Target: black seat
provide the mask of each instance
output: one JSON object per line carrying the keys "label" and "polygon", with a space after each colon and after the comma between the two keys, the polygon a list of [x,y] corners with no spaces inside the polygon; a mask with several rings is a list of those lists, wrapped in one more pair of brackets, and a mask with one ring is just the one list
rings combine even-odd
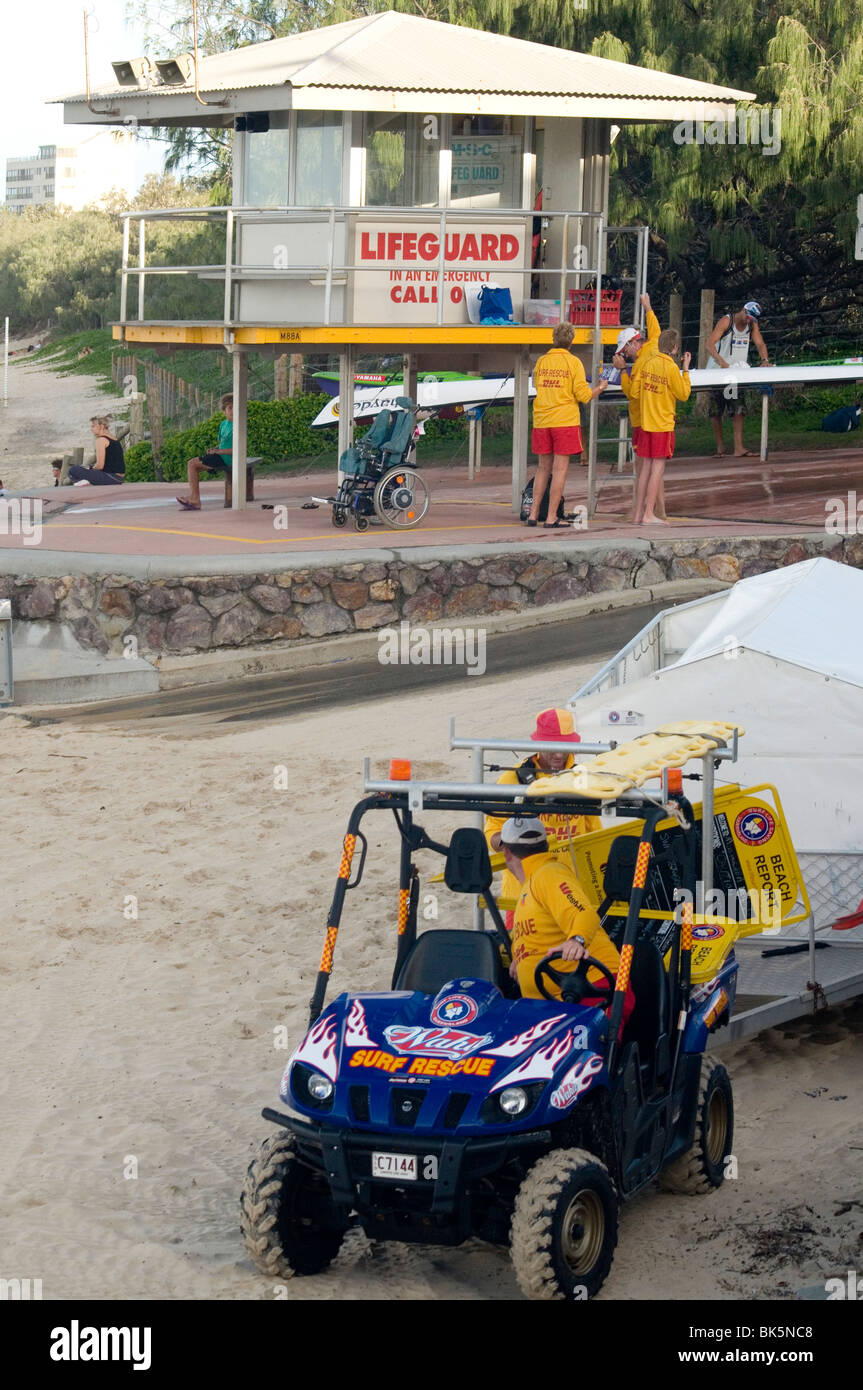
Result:
{"label": "black seat", "polygon": [[437,929],[426,932],[417,939],[407,956],[394,986],[395,990],[409,990],[434,995],[448,982],[460,977],[484,980],[500,987],[502,966],[498,947],[494,938],[483,932],[467,929]]}
{"label": "black seat", "polygon": [[640,1058],[645,1061],[655,1056],[658,1038],[668,1033],[668,980],[658,948],[651,941],[642,939],[637,944],[634,953],[630,981],[635,997],[635,1004],[623,1034],[622,1043],[638,1042]]}

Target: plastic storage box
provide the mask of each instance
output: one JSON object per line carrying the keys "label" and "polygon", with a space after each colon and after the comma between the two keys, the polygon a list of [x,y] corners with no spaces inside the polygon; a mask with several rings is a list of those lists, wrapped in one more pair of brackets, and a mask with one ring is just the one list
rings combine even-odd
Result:
{"label": "plastic storage box", "polygon": [[[576,289],[569,291],[569,322],[578,325],[593,326],[596,319],[596,291],[592,289]],[[602,289],[601,294],[599,322],[601,326],[618,324],[622,294],[622,290],[610,290]]]}
{"label": "plastic storage box", "polygon": [[523,305],[523,322],[528,325],[543,326],[556,326],[560,321],[560,301],[547,299],[525,299]]}

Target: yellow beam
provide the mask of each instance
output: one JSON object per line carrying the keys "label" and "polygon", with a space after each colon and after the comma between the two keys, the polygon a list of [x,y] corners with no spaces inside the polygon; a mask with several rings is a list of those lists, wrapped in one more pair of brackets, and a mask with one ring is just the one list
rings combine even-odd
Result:
{"label": "yellow beam", "polygon": [[[323,327],[286,327],[248,324],[234,328],[235,343],[249,347],[275,345],[400,345],[479,346],[533,345],[544,347],[551,344],[552,328],[545,326],[517,325],[511,328],[474,326],[381,326],[347,325]],[[202,347],[224,347],[224,329],[218,324],[135,324],[126,324],[125,343],[131,343]],[[576,327],[574,344],[589,345],[592,329],[585,327]],[[616,343],[618,326],[600,329],[603,345]],[[124,331],[118,324],[112,330],[115,340],[124,341]]]}

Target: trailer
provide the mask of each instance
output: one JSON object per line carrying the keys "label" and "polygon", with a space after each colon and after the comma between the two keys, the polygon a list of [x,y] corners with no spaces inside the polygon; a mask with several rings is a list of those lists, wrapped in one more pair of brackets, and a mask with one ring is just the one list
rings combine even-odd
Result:
{"label": "trailer", "polygon": [[[822,557],[741,581],[728,590],[667,610],[655,617],[568,700],[583,738],[634,737],[658,718],[673,719],[703,708],[748,728],[738,768],[742,782],[772,781],[779,785],[810,908],[807,918],[782,927],[778,940],[748,939],[739,943],[740,973],[736,1008],[726,1033],[730,1041],[863,995],[863,654],[851,631],[863,600],[863,573]],[[705,762],[704,800],[710,801],[714,772]]]}

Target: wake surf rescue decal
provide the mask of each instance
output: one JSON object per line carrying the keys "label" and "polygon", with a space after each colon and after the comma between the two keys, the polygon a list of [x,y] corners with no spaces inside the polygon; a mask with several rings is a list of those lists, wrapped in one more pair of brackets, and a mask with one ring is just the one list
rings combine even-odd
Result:
{"label": "wake surf rescue decal", "polygon": [[604,1062],[600,1054],[590,1053],[580,1060],[566,1073],[557,1089],[553,1091],[550,1097],[551,1106],[557,1109],[565,1109],[585,1091],[589,1088],[591,1080],[602,1070]]}
{"label": "wake surf rescue decal", "polygon": [[397,1052],[447,1058],[454,1061],[480,1050],[493,1039],[491,1034],[476,1035],[453,1028],[391,1025],[382,1030],[388,1042]]}

